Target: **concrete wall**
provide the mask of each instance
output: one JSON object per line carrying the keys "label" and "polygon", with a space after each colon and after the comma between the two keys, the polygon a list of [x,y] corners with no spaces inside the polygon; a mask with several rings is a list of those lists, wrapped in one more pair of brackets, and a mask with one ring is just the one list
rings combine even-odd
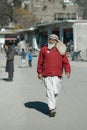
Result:
{"label": "concrete wall", "polygon": [[81,22],[83,23],[79,22],[81,23],[74,23],[74,50],[76,51],[77,50],[81,50],[81,56],[85,61],[87,58],[87,22]]}

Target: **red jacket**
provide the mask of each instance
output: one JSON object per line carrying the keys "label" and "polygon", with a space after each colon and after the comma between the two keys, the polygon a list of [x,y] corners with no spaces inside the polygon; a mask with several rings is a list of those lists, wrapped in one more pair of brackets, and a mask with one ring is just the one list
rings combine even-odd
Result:
{"label": "red jacket", "polygon": [[39,55],[37,69],[38,74],[42,74],[44,76],[62,76],[63,70],[64,67],[65,73],[68,72],[69,72],[70,74],[71,70],[68,58],[67,58],[66,54],[63,56],[59,54],[58,50],[54,47],[53,49],[49,50],[47,46],[45,46],[41,48]]}

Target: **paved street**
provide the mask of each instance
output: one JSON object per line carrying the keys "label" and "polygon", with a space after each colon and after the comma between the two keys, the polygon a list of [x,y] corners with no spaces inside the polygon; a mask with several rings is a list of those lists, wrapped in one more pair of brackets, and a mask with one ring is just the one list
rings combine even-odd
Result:
{"label": "paved street", "polygon": [[15,66],[14,81],[12,82],[7,82],[2,79],[9,77],[5,71],[5,67],[6,59],[5,54],[0,54],[0,130],[86,130],[87,128],[87,62],[77,62],[71,61],[72,71],[71,77],[72,78],[68,79],[65,77],[63,78],[62,89],[57,101],[57,112],[56,117],[51,118],[46,114],[47,108],[46,92],[43,84],[39,79],[38,81],[36,70],[37,61],[37,57],[33,57],[33,67],[31,68],[28,67],[28,63],[26,68],[21,68],[21,61],[20,56],[16,56],[15,59]]}

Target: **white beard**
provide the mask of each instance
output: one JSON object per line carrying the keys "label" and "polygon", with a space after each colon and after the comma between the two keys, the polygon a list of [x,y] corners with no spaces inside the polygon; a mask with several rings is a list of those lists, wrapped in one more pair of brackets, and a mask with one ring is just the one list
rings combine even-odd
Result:
{"label": "white beard", "polygon": [[48,43],[48,49],[52,49],[55,45],[55,43],[52,44]]}

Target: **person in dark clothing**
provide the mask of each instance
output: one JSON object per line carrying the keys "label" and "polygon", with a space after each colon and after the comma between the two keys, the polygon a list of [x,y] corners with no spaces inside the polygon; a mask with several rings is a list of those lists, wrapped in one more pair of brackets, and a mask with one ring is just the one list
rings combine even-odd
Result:
{"label": "person in dark clothing", "polygon": [[6,81],[11,81],[9,82],[13,81],[14,65],[14,57],[16,53],[14,45],[13,47],[11,43],[9,43],[6,47],[5,45],[5,50],[7,59],[6,64],[6,72],[8,72],[8,80]]}

